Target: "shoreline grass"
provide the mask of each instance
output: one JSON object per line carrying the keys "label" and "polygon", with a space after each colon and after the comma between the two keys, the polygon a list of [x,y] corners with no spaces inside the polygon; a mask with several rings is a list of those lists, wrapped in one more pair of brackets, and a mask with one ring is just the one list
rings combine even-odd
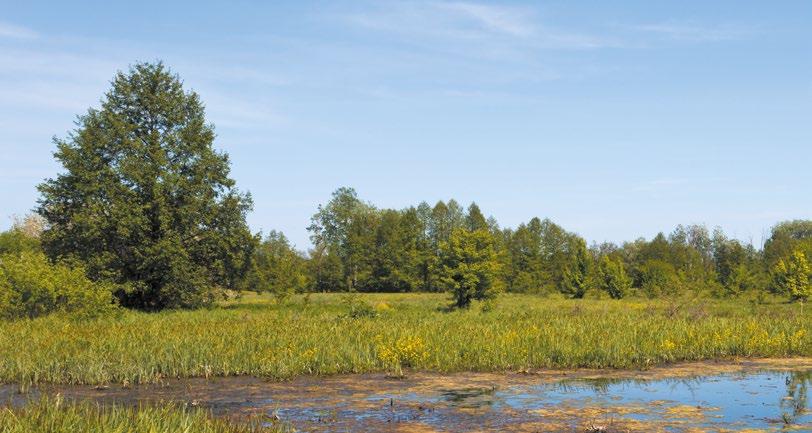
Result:
{"label": "shoreline grass", "polygon": [[116,433],[139,432],[162,433],[192,432],[201,433],[281,433],[287,429],[271,426],[264,426],[261,422],[253,421],[238,422],[215,418],[206,410],[188,407],[174,403],[133,407],[118,405],[102,405],[89,402],[69,402],[57,396],[32,401],[20,408],[0,407],[0,433]]}
{"label": "shoreline grass", "polygon": [[758,304],[737,300],[562,300],[529,295],[504,295],[490,311],[471,310],[442,312],[448,302],[445,294],[380,294],[358,295],[376,311],[376,317],[349,318],[341,294],[315,294],[306,303],[301,296],[279,306],[267,296],[250,296],[209,310],[145,313],[126,311],[117,316],[84,321],[55,316],[0,323],[0,382],[28,384],[55,383],[63,384],[156,383],[166,378],[250,375],[280,380],[301,375],[378,372],[398,373],[404,368],[438,372],[519,370],[541,368],[642,368],[665,363],[746,357],[777,357],[812,356],[811,315],[805,305],[778,303]]}

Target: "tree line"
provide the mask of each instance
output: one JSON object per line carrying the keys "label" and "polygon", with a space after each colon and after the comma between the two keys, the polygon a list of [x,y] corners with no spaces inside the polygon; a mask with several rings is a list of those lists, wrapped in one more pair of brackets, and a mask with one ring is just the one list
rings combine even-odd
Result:
{"label": "tree line", "polygon": [[269,290],[283,297],[294,291],[337,291],[384,292],[445,291],[453,288],[454,270],[462,266],[482,265],[472,278],[483,280],[490,290],[523,293],[559,293],[572,298],[582,298],[590,291],[616,299],[635,294],[649,297],[672,296],[688,293],[730,297],[753,290],[788,295],[795,300],[809,297],[809,266],[806,259],[812,254],[812,221],[803,220],[782,222],[776,225],[762,249],[726,236],[720,228],[710,230],[704,225],[680,225],[667,235],[660,233],[649,240],[641,238],[618,245],[610,242],[587,244],[583,238],[546,219],[533,218],[515,228],[501,228],[494,218],[487,218],[475,202],[465,208],[453,199],[430,205],[425,202],[400,210],[380,209],[360,199],[353,188],[340,188],[333,193],[331,200],[314,214],[309,229],[313,246],[306,254],[295,250],[284,236],[276,232],[261,241],[256,253],[266,269],[276,268],[276,275],[255,280],[256,290]]}
{"label": "tree line", "polygon": [[282,299],[294,292],[386,292],[443,291],[452,293],[457,307],[466,307],[474,300],[491,300],[498,292],[557,293],[576,299],[595,293],[619,299],[634,294],[652,297],[697,293],[732,297],[748,291],[783,294],[796,301],[810,297],[810,269],[807,259],[812,253],[812,221],[791,221],[777,224],[762,249],[699,225],[679,226],[673,232],[617,245],[610,243],[587,245],[584,239],[547,219],[534,218],[515,228],[502,228],[473,202],[465,208],[453,199],[399,209],[381,209],[360,199],[353,188],[338,188],[327,203],[318,207],[308,228],[313,246],[306,254],[295,249],[280,231],[263,236],[250,232],[245,217],[252,208],[251,196],[240,191],[231,177],[229,157],[214,148],[214,127],[206,121],[203,103],[195,92],[185,90],[179,77],[161,63],[138,63],[114,77],[99,106],[78,117],[75,129],[64,139],[55,139],[55,157],[64,170],[39,185],[40,197],[33,217],[18,221],[11,230],[0,234],[0,317],[31,317],[55,311],[100,311],[114,305],[140,309],[193,308],[211,304],[230,290],[270,291]]}

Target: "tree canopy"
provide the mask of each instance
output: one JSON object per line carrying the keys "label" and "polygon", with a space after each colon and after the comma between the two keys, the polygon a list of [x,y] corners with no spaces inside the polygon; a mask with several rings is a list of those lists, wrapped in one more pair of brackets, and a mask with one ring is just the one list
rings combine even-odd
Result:
{"label": "tree canopy", "polygon": [[122,305],[151,310],[172,307],[195,307],[211,302],[220,288],[239,288],[248,269],[255,239],[245,223],[245,216],[252,206],[251,197],[238,191],[229,175],[230,166],[227,154],[214,150],[215,129],[205,121],[204,107],[197,93],[184,90],[181,80],[161,63],[140,63],[115,76],[98,109],[92,108],[78,119],[76,129],[64,139],[56,139],[55,157],[65,171],[39,185],[41,197],[37,211],[48,223],[41,239],[45,250],[52,259],[79,260],[86,264],[88,273],[94,279],[108,280],[118,285],[117,295]]}

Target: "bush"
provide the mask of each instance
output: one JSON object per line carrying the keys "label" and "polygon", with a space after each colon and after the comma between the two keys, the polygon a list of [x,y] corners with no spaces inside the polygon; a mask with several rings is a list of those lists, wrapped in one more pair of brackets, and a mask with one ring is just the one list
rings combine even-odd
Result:
{"label": "bush", "polygon": [[115,308],[110,287],[102,284],[92,282],[86,277],[84,269],[80,267],[71,267],[65,264],[52,264],[42,252],[24,252],[17,254],[5,254],[0,256],[0,317],[8,319],[27,317],[31,318],[55,312],[63,312],[86,316],[93,316],[109,312]]}
{"label": "bush", "polygon": [[355,292],[350,292],[344,296],[342,301],[347,309],[347,317],[355,319],[360,318],[370,318],[379,316],[378,310],[364,300]]}
{"label": "bush", "polygon": [[461,308],[468,308],[473,300],[483,301],[493,299],[497,296],[501,288],[498,276],[500,269],[492,235],[486,230],[469,231],[458,229],[453,231],[448,241],[441,243],[441,258],[440,283],[453,294],[454,306]]}

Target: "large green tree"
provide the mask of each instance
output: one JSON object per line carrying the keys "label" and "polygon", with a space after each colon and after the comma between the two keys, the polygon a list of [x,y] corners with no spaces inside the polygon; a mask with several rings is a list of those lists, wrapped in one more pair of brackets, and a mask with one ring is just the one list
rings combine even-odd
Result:
{"label": "large green tree", "polygon": [[66,139],[56,139],[56,158],[64,168],[64,172],[40,185],[41,198],[37,212],[47,220],[48,226],[42,235],[43,246],[50,257],[78,259],[85,263],[91,278],[109,280],[121,285],[117,293],[122,305],[151,310],[173,307],[196,307],[212,302],[220,288],[240,288],[250,264],[251,251],[256,241],[246,225],[245,216],[252,206],[250,196],[239,192],[229,174],[229,158],[213,148],[215,133],[212,125],[206,122],[203,105],[196,93],[184,90],[181,79],[161,63],[139,63],[116,75],[99,108],[90,110],[78,118],[77,127]]}

